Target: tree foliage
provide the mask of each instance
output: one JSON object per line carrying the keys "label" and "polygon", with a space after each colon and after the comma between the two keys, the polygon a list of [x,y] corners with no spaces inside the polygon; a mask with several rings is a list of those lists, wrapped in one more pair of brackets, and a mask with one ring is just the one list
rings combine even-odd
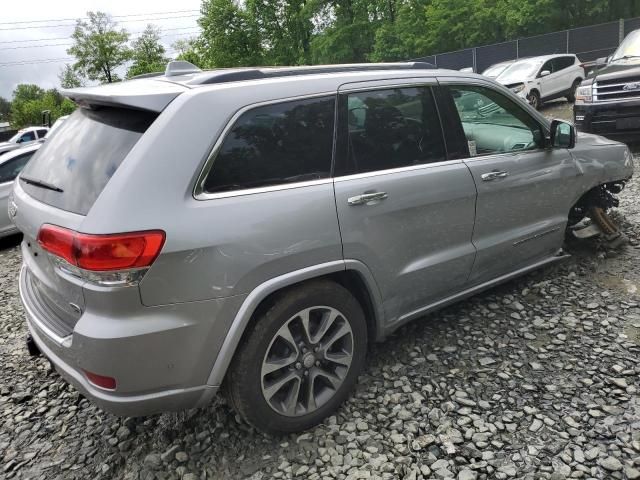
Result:
{"label": "tree foliage", "polygon": [[243,0],[202,0],[202,34],[180,53],[180,57],[200,61],[200,67],[214,67],[404,60],[526,36],[610,21],[640,15],[640,0]]}
{"label": "tree foliage", "polygon": [[55,89],[45,90],[36,85],[30,84],[19,84],[14,91],[11,104],[11,125],[15,128],[41,124],[43,111],[48,109],[51,113],[51,122],[55,121],[58,117],[72,113],[76,107],[74,103],[64,97]]}
{"label": "tree foliage", "polygon": [[114,71],[121,66],[131,58],[131,51],[128,45],[129,35],[127,31],[123,29],[118,30],[117,25],[109,15],[103,12],[87,12],[88,21],[78,19],[72,37],[74,44],[66,51],[77,59],[72,67],[91,80],[109,83],[120,80]]}
{"label": "tree foliage", "polygon": [[75,88],[84,86],[84,81],[80,74],[69,64],[65,64],[65,66],[58,75],[61,87],[65,89]]}
{"label": "tree foliage", "polygon": [[127,78],[142,74],[163,71],[168,60],[165,55],[165,49],[160,42],[160,29],[150,24],[149,24],[140,36],[132,42],[131,55],[133,62],[127,71]]}

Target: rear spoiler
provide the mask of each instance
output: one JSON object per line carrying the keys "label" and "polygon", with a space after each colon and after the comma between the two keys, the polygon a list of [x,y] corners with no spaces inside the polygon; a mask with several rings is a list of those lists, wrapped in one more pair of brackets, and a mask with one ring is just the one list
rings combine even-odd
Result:
{"label": "rear spoiler", "polygon": [[115,83],[93,87],[87,87],[62,90],[62,94],[82,107],[89,108],[96,106],[103,106],[120,107],[160,112],[173,100],[182,93],[188,90],[186,86],[150,78]]}

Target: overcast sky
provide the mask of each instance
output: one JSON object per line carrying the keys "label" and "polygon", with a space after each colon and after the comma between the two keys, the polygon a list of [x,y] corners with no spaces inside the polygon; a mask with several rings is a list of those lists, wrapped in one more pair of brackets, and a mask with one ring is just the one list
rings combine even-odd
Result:
{"label": "overcast sky", "polygon": [[132,40],[151,22],[161,29],[162,41],[169,56],[173,55],[170,44],[179,39],[186,39],[197,34],[197,22],[200,0],[114,0],[32,0],[25,4],[19,1],[3,1],[0,10],[0,96],[10,99],[13,90],[18,83],[33,83],[45,88],[59,87],[58,74],[66,63],[74,63],[66,52],[75,23],[73,19],[86,16],[86,11],[103,11],[111,14],[121,27],[130,31]]}

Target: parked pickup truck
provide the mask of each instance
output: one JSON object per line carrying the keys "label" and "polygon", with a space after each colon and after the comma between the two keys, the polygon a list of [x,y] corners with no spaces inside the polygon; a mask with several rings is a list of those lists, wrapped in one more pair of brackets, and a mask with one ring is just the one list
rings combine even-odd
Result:
{"label": "parked pickup truck", "polygon": [[574,108],[574,118],[576,127],[580,131],[599,134],[625,140],[640,140],[640,30],[635,30],[629,34],[614,53],[607,59],[602,58],[597,61],[599,67],[590,74],[581,84],[576,93],[576,102]]}

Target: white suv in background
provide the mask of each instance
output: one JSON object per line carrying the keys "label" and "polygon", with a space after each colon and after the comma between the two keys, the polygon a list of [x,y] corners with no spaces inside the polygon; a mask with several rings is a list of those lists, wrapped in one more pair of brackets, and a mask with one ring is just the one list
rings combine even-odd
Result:
{"label": "white suv in background", "polygon": [[559,98],[566,97],[569,102],[575,102],[575,92],[585,75],[584,67],[576,56],[571,54],[560,54],[521,59],[517,61],[498,76],[495,80],[504,85],[522,98],[527,100],[534,108],[539,108],[543,102]]}

